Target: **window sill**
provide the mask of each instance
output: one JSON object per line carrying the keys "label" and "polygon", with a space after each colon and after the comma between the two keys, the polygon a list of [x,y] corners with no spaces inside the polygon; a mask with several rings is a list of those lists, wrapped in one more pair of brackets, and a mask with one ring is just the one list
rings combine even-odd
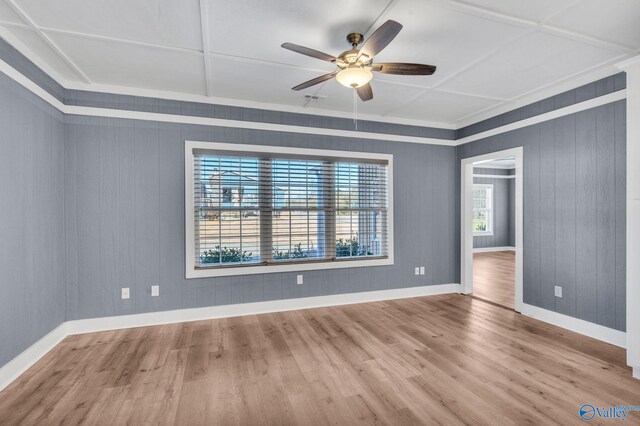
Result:
{"label": "window sill", "polygon": [[486,237],[495,235],[492,233],[494,232],[489,232],[485,233],[473,233],[473,236],[476,237]]}
{"label": "window sill", "polygon": [[291,263],[280,265],[258,266],[229,267],[215,268],[187,269],[186,274],[187,279],[231,276],[250,275],[273,273],[296,272],[319,270],[381,266],[394,265],[393,257],[387,257],[389,258],[362,260],[344,260],[329,262],[320,262],[295,264]]}

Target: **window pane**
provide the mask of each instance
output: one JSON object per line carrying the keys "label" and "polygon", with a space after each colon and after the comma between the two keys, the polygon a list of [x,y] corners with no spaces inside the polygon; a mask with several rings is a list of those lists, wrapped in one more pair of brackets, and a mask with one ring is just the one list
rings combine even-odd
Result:
{"label": "window pane", "polygon": [[200,221],[200,263],[204,264],[227,263],[250,263],[259,261],[260,236],[259,229],[259,211],[241,211],[219,211],[218,215]]}
{"label": "window pane", "polygon": [[195,225],[197,250],[195,263],[205,265],[244,263],[257,263],[260,259],[259,179],[258,159],[252,158],[199,156],[195,158],[194,180],[195,184],[195,209],[196,221]]}
{"label": "window pane", "polygon": [[487,216],[486,211],[480,210],[475,210],[473,214],[472,226],[473,232],[488,232],[487,223]]}
{"label": "window pane", "polygon": [[359,256],[380,256],[386,254],[386,242],[381,239],[387,233],[383,231],[382,225],[386,222],[386,209],[387,205],[386,192],[386,168],[376,164],[337,163],[335,171],[336,205],[336,257],[341,258]]}
{"label": "window pane", "polygon": [[285,261],[305,259],[323,258],[325,254],[324,245],[324,213],[315,211],[277,211],[273,213],[272,229],[273,241],[273,261]]}
{"label": "window pane", "polygon": [[[487,202],[486,198],[474,198],[473,203],[473,207],[476,208],[487,208]],[[482,191],[483,193],[484,195],[484,191]]]}
{"label": "window pane", "polygon": [[323,187],[325,171],[325,165],[319,161],[287,160],[276,159],[272,161],[272,186],[273,190],[272,203],[273,210],[272,219],[272,240],[273,250],[272,257],[275,262],[320,258],[325,257],[325,223],[326,213],[323,208]]}
{"label": "window pane", "polygon": [[198,178],[203,203],[210,207],[236,208],[241,207],[258,208],[258,160],[250,158],[208,157],[203,157],[199,159],[200,172]]}
{"label": "window pane", "polygon": [[315,208],[320,206],[322,198],[322,186],[323,166],[322,162],[316,161],[286,160],[272,160],[272,190],[273,206],[276,208]]}
{"label": "window pane", "polygon": [[386,231],[383,227],[386,223],[386,209],[387,205],[386,190],[386,167],[373,164],[345,163],[337,163],[335,173],[336,201],[337,206],[336,219],[336,257],[340,258],[358,256],[379,256],[387,254]]}
{"label": "window pane", "polygon": [[380,256],[386,254],[386,248],[382,240],[382,224],[386,213],[382,211],[351,211],[339,210],[336,216],[336,257],[340,258],[358,256]]}

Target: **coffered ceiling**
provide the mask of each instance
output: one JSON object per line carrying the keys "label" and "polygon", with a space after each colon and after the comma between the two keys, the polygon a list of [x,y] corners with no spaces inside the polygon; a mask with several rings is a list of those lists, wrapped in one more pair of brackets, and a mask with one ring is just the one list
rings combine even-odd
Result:
{"label": "coffered ceiling", "polygon": [[[286,40],[335,55],[349,48],[344,36],[352,31],[369,35],[388,18],[405,25],[399,36],[376,58],[380,62],[420,62],[439,66],[434,76],[397,76],[376,74],[372,83],[375,96],[372,101],[358,104],[358,113],[363,117],[385,120],[458,127],[616,72],[614,64],[640,52],[640,0],[296,0],[132,0],[0,0],[0,35],[67,88],[135,94],[349,116],[353,110],[353,92],[332,80],[302,92],[292,92],[292,86],[335,69],[334,65],[284,50],[280,46]],[[303,95],[317,95],[320,100],[309,102]]]}

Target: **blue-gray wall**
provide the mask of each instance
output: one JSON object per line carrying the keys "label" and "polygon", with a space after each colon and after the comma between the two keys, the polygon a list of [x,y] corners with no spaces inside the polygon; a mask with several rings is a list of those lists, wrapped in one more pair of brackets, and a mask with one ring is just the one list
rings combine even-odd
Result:
{"label": "blue-gray wall", "polygon": [[[515,179],[497,178],[474,177],[474,183],[479,184],[493,184],[493,235],[487,236],[473,236],[473,248],[514,247],[515,245]],[[489,175],[507,175],[511,174],[509,169],[504,169],[474,168],[474,175],[484,174]]]}
{"label": "blue-gray wall", "polygon": [[[457,282],[456,207],[456,149],[451,147],[212,127],[68,116],[66,120],[66,162],[65,166],[68,289],[67,320],[133,313],[386,289]],[[304,285],[296,285],[296,273],[276,273],[230,277],[186,280],[184,252],[184,140],[196,140],[389,153],[394,155],[394,204],[395,266],[342,269],[305,272]],[[131,287],[131,300],[120,300],[120,287]],[[154,284],[160,284],[160,296],[151,298],[149,287]],[[426,276],[414,276],[415,266],[426,266]]]}
{"label": "blue-gray wall", "polygon": [[0,301],[0,367],[12,359],[65,320],[66,290],[64,262],[64,207],[63,203],[64,129],[60,113],[4,75],[0,73],[0,201]]}
{"label": "blue-gray wall", "polygon": [[[2,144],[0,148],[0,198],[9,201],[0,206],[0,292],[0,367],[65,320],[121,314],[457,282],[457,277],[455,148],[451,147],[200,126],[70,116],[66,117],[5,76],[0,74],[0,115]],[[396,264],[392,266],[305,272],[305,285],[295,285],[295,274],[268,274],[229,278],[185,280],[184,256],[184,143],[185,139],[391,153],[395,161],[395,206]],[[351,130],[351,119],[253,109],[66,90],[5,42],[0,39],[0,57],[65,104],[103,107]],[[363,131],[454,140],[456,131],[450,130],[363,121],[358,128]],[[120,287],[131,287],[131,300],[120,300]],[[160,284],[160,297],[150,298],[150,285]],[[415,266],[426,266],[427,276],[414,276]]]}
{"label": "blue-gray wall", "polygon": [[0,58],[6,63],[38,85],[60,101],[63,101],[65,96],[65,89],[47,74],[30,61],[23,55],[0,37]]}
{"label": "blue-gray wall", "polygon": [[589,83],[579,87],[522,107],[507,112],[476,123],[457,130],[456,139],[458,139],[477,134],[498,127],[509,124],[545,113],[553,111],[617,91],[622,90],[626,88],[626,73],[620,71],[620,73]]}
{"label": "blue-gray wall", "polygon": [[[458,159],[520,146],[524,146],[524,302],[550,310],[620,330],[625,330],[625,326],[626,150],[626,104],[624,100],[574,114],[458,146]],[[562,99],[577,99],[587,93],[598,96],[624,88],[624,75],[617,75],[563,94]],[[563,298],[555,298],[554,285],[563,286]],[[537,104],[537,113],[544,112],[543,101]],[[489,128],[501,125],[502,120],[492,124],[484,124]]]}

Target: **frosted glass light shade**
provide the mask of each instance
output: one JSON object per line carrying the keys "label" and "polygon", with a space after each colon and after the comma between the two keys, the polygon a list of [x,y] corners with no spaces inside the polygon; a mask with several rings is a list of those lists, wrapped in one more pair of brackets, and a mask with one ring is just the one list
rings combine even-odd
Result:
{"label": "frosted glass light shade", "polygon": [[339,83],[346,87],[353,88],[357,88],[366,84],[372,79],[373,75],[370,71],[364,68],[358,67],[350,67],[342,70],[336,75],[336,78]]}

